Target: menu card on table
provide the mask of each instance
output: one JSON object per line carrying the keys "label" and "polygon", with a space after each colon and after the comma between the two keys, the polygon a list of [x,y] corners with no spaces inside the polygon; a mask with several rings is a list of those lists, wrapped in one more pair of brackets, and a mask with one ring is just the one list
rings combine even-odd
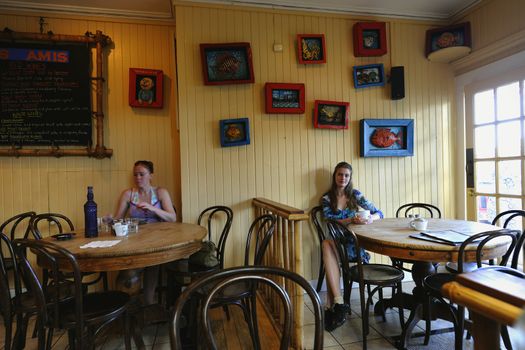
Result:
{"label": "menu card on table", "polygon": [[463,233],[459,231],[452,230],[448,230],[432,231],[429,230],[424,232],[420,232],[416,234],[411,234],[410,237],[414,238],[433,242],[438,243],[446,244],[455,246],[460,244],[470,237],[470,234]]}

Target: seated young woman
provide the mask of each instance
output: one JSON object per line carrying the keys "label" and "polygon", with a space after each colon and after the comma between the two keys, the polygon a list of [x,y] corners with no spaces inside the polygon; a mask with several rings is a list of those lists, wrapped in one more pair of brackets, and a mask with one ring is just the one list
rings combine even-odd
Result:
{"label": "seated young woman", "polygon": [[[147,223],[163,221],[176,222],[176,215],[169,192],[165,188],[152,186],[152,182],[154,170],[152,161],[140,160],[134,163],[133,175],[135,186],[131,188],[126,189],[121,193],[114,219],[121,219],[126,216],[146,221]],[[144,268],[143,284],[144,296],[144,305],[155,304],[154,296],[158,282],[158,266]]]}
{"label": "seated young woman", "polygon": [[[343,223],[367,224],[379,219],[383,218],[383,213],[358,190],[353,187],[352,178],[352,167],[349,163],[343,162],[339,162],[335,168],[332,177],[332,183],[329,190],[321,199],[321,204],[323,208],[323,215],[325,219],[333,219]],[[325,330],[331,331],[342,325],[346,320],[346,316],[350,310],[350,306],[344,303],[340,288],[340,264],[334,240],[327,239],[322,242],[322,247],[324,266],[326,273],[326,278],[328,297],[328,308],[325,313]],[[352,242],[348,242],[346,249],[348,256],[350,260],[355,260],[357,256],[355,246]],[[367,219],[362,219],[355,215],[360,208],[370,211],[371,216]],[[363,262],[368,263],[370,255],[361,248],[359,254],[361,255]]]}

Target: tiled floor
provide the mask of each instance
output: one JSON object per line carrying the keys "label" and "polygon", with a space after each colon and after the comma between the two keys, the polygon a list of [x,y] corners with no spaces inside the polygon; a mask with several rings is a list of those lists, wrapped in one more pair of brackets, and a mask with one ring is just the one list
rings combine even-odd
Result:
{"label": "tiled floor", "polygon": [[[358,290],[353,290],[351,302],[352,312],[345,324],[332,332],[324,332],[324,349],[337,349],[356,350],[362,348],[361,322]],[[375,350],[395,349],[393,337],[401,333],[397,311],[389,309],[386,314],[386,323],[379,317],[374,315],[372,310],[370,316],[370,332],[367,338],[368,350]],[[143,334],[143,339],[147,349],[170,349],[168,327],[167,323],[145,327]],[[433,350],[444,349],[448,350],[453,349],[454,337],[452,332],[432,335],[429,346],[423,346],[423,336],[411,338],[408,349],[420,349]],[[124,349],[123,336],[116,334],[101,336],[97,342],[97,349],[108,350],[117,350]],[[313,342],[313,327],[314,320],[310,302],[306,301],[304,306],[305,324],[305,347],[309,348]],[[67,348],[67,334],[60,332],[54,336],[53,349],[59,350]],[[432,321],[432,329],[442,329],[451,327],[451,323],[443,321]],[[26,349],[36,349],[36,340],[28,337]],[[472,340],[464,340],[464,350],[474,349]],[[413,282],[405,282],[402,287],[406,291],[410,291],[413,287]],[[416,334],[424,331],[424,322],[420,322],[415,330]],[[3,325],[0,329],[0,349],[3,349]],[[511,337],[516,336],[516,332],[510,328]],[[405,318],[409,317],[409,312],[405,310]],[[322,300],[326,297],[325,293],[321,293]],[[389,295],[389,291],[385,289],[385,296]]]}

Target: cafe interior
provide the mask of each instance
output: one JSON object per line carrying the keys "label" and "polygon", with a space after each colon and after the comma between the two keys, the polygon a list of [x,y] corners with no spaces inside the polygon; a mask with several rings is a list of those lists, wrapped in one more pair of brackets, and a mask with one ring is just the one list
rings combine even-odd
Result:
{"label": "cafe interior", "polygon": [[[525,199],[525,3],[521,0],[324,0],[239,0],[158,0],[142,1],[0,0],[0,229],[2,236],[0,349],[182,349],[205,348],[230,349],[525,349],[524,203]],[[383,215],[359,202],[365,221],[346,225],[326,217],[328,208],[319,201],[336,181],[334,167],[342,161],[351,164],[351,182]],[[151,168],[141,163],[168,219],[127,220],[118,212],[121,199],[131,209],[139,159],[152,162]],[[323,240],[332,240],[342,297],[349,306],[336,326],[333,293],[327,285]],[[367,250],[371,260],[349,257],[345,248],[350,243]],[[146,289],[154,291],[155,304],[145,305]]]}

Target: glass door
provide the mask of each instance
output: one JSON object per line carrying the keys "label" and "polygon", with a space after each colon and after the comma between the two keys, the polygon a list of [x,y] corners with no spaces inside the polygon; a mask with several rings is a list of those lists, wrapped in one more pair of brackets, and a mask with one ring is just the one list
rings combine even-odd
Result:
{"label": "glass door", "polygon": [[[525,81],[525,69],[488,81],[473,84],[465,89],[466,134],[466,145],[473,150],[473,160],[471,165],[474,177],[473,188],[467,188],[467,207],[469,220],[484,222],[490,223],[498,213],[512,209],[523,209],[525,197],[524,193],[525,165],[524,141],[525,129],[524,111],[525,99],[524,87]],[[519,220],[514,220],[513,227],[522,230],[523,223]]]}

